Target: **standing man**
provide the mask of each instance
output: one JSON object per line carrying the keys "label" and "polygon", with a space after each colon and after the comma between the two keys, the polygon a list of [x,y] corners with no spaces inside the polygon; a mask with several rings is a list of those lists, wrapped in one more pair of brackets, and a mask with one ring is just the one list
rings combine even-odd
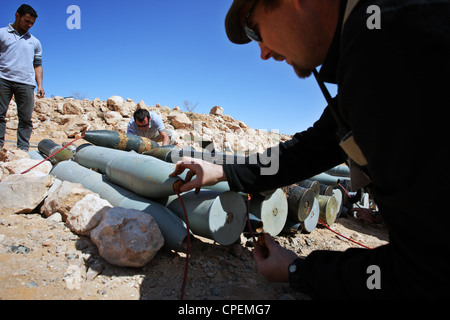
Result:
{"label": "standing man", "polygon": [[[389,244],[373,249],[353,248],[343,252],[325,250],[313,252],[306,257],[301,257],[277,244],[270,235],[264,235],[269,256],[263,255],[261,246],[255,246],[254,257],[259,271],[270,281],[290,283],[291,287],[314,298],[347,299],[449,298],[450,268],[446,260],[450,253],[446,221],[448,214],[444,201],[428,197],[423,180],[435,190],[444,190],[450,178],[448,167],[450,160],[448,143],[450,136],[447,115],[450,62],[450,0],[234,0],[226,19],[226,28],[229,39],[237,45],[257,41],[261,51],[261,58],[288,62],[302,79],[314,73],[329,103],[321,117],[311,128],[295,135],[293,139],[276,147],[279,155],[279,171],[274,175],[261,174],[267,163],[239,165],[226,164],[222,166],[184,157],[172,175],[177,175],[187,169],[186,184],[180,188],[181,192],[227,180],[231,190],[251,194],[292,184],[311,177],[345,161],[349,162],[352,172],[352,187],[370,190],[389,231]],[[334,99],[328,95],[322,81],[338,84],[338,94]],[[321,65],[320,74],[315,71]]]}
{"label": "standing man", "polygon": [[33,127],[31,119],[34,105],[34,94],[35,82],[38,86],[37,93],[40,98],[45,96],[43,85],[42,52],[42,47],[40,41],[29,33],[29,29],[33,26],[38,16],[35,10],[29,5],[23,4],[18,9],[15,15],[15,23],[0,29],[0,149],[4,144],[6,125],[6,115],[10,101],[13,95],[15,96],[19,121],[17,133],[17,147],[22,150],[28,151],[29,147],[29,142]]}
{"label": "standing man", "polygon": [[127,127],[127,133],[139,136],[148,138],[156,142],[162,142],[163,147],[165,145],[174,144],[176,139],[176,133],[172,130],[166,129],[164,124],[160,116],[154,112],[143,109],[139,109],[135,111],[135,112]]}

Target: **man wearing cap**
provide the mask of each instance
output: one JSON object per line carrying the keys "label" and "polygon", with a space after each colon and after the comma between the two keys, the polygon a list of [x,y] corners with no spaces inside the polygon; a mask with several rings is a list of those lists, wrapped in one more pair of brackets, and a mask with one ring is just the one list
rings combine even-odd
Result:
{"label": "man wearing cap", "polygon": [[31,119],[34,105],[34,92],[35,84],[37,84],[37,89],[38,97],[45,97],[43,86],[42,51],[42,47],[40,41],[30,34],[29,30],[34,24],[38,16],[35,10],[29,5],[23,4],[18,9],[15,15],[15,22],[4,28],[0,28],[0,148],[3,147],[6,127],[6,114],[12,97],[14,94],[17,107],[19,121],[17,133],[17,147],[22,150],[28,151],[29,147],[29,142],[33,127]]}
{"label": "man wearing cap", "polygon": [[[279,171],[273,175],[263,175],[260,170],[268,164],[227,165],[220,166],[187,158],[178,163],[174,175],[188,169],[187,182],[179,191],[195,189],[227,180],[231,190],[255,193],[288,185],[306,179],[346,161],[352,169],[352,188],[370,191],[389,230],[389,244],[372,249],[352,248],[344,252],[316,251],[304,258],[278,245],[270,235],[264,236],[269,255],[265,257],[260,246],[256,246],[254,256],[259,271],[270,281],[289,282],[292,288],[315,298],[338,299],[447,298],[450,285],[449,268],[445,258],[450,254],[450,246],[446,238],[447,231],[445,202],[432,196],[426,189],[445,190],[450,177],[448,166],[450,159],[447,142],[450,138],[445,106],[449,106],[446,91],[449,86],[450,62],[450,0],[425,1],[417,0],[234,0],[226,19],[226,33],[232,42],[242,44],[255,40],[261,49],[261,58],[287,62],[302,79],[314,74],[328,102],[320,119],[310,128],[276,147],[279,154]],[[322,82],[338,84],[338,95],[332,99]]]}

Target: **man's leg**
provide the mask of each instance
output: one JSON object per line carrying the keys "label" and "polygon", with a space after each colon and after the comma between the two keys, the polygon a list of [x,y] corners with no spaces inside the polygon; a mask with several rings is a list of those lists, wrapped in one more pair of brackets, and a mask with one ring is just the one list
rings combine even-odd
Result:
{"label": "man's leg", "polygon": [[5,136],[6,128],[6,115],[13,93],[12,84],[8,81],[0,78],[0,147],[1,149],[4,145]]}
{"label": "man's leg", "polygon": [[33,125],[31,118],[34,107],[34,86],[22,84],[15,83],[15,88],[14,93],[17,105],[18,118],[19,120],[17,134],[17,146],[20,150],[28,151],[29,147],[29,141],[32,133]]}

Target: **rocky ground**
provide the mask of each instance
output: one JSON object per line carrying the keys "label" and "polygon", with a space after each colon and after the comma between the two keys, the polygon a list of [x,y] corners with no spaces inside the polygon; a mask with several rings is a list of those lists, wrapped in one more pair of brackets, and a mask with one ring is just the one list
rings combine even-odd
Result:
{"label": "rocky ground", "polygon": [[[162,248],[150,263],[141,268],[124,268],[111,265],[100,256],[97,248],[90,238],[73,233],[61,220],[44,217],[38,210],[29,214],[0,214],[0,300],[140,300],[179,300],[185,268],[185,254]],[[287,284],[269,283],[258,273],[252,256],[253,246],[249,235],[243,234],[238,242],[230,246],[221,246],[208,239],[196,237],[192,244],[184,299],[195,300],[260,300],[309,299],[305,296],[291,291]],[[358,245],[341,237],[319,225],[311,234],[297,233],[281,234],[275,238],[281,245],[294,251],[300,256],[306,256],[314,250],[333,250],[342,251]],[[387,230],[381,225],[369,223],[350,217],[342,216],[331,227],[339,233],[372,248],[388,242]],[[48,137],[55,128],[51,125],[47,131],[42,123],[32,136],[32,145]],[[6,140],[15,140],[15,129],[8,129]],[[7,143],[6,148],[12,148],[12,143]]]}
{"label": "rocky ground", "polygon": [[[100,257],[96,247],[89,238],[74,234],[62,223],[34,213],[19,215],[1,215],[0,220],[0,299],[7,300],[25,299],[50,300],[73,300],[84,299],[103,300],[118,299],[122,300],[155,299],[172,300],[180,297],[185,265],[185,255],[165,249],[161,250],[151,262],[142,268],[123,268],[110,265]],[[253,248],[252,242],[243,235],[240,242],[226,247],[215,244],[210,240],[197,237],[192,246],[185,295],[185,299],[204,300],[248,300],[308,299],[306,297],[291,291],[287,284],[269,283],[258,273],[252,255]],[[315,250],[345,250],[356,245],[319,226],[310,234],[282,234],[275,238],[282,245],[304,256]],[[341,217],[332,227],[341,234],[371,247],[375,247],[387,243],[386,229],[379,225],[374,225],[351,218]]]}

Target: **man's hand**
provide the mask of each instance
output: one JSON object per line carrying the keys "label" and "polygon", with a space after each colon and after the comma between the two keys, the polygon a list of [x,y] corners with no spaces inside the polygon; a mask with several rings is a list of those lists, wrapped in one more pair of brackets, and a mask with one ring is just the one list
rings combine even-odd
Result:
{"label": "man's hand", "polygon": [[[177,176],[183,173],[187,169],[191,170],[186,174],[185,182],[187,183],[180,187],[179,192],[185,192],[194,189],[199,193],[201,186],[211,186],[216,184],[222,181],[226,181],[226,177],[222,166],[204,161],[203,160],[186,157],[183,157],[182,160],[177,163],[175,170],[170,176],[173,177]],[[194,180],[191,179],[195,176]]]}
{"label": "man's hand", "polygon": [[284,248],[277,244],[273,238],[269,234],[265,234],[264,243],[265,247],[263,247],[259,244],[256,244],[254,252],[254,257],[258,270],[268,281],[275,282],[289,282],[289,276],[288,267],[299,257],[294,252]]}
{"label": "man's hand", "polygon": [[42,87],[38,87],[37,92],[37,97],[40,98],[44,98],[45,96],[45,92],[43,88]]}
{"label": "man's hand", "polygon": [[36,66],[34,67],[35,73],[35,78],[37,85],[38,89],[37,90],[37,94],[38,98],[42,98],[45,97],[45,92],[43,88],[43,69],[41,64],[40,66]]}

